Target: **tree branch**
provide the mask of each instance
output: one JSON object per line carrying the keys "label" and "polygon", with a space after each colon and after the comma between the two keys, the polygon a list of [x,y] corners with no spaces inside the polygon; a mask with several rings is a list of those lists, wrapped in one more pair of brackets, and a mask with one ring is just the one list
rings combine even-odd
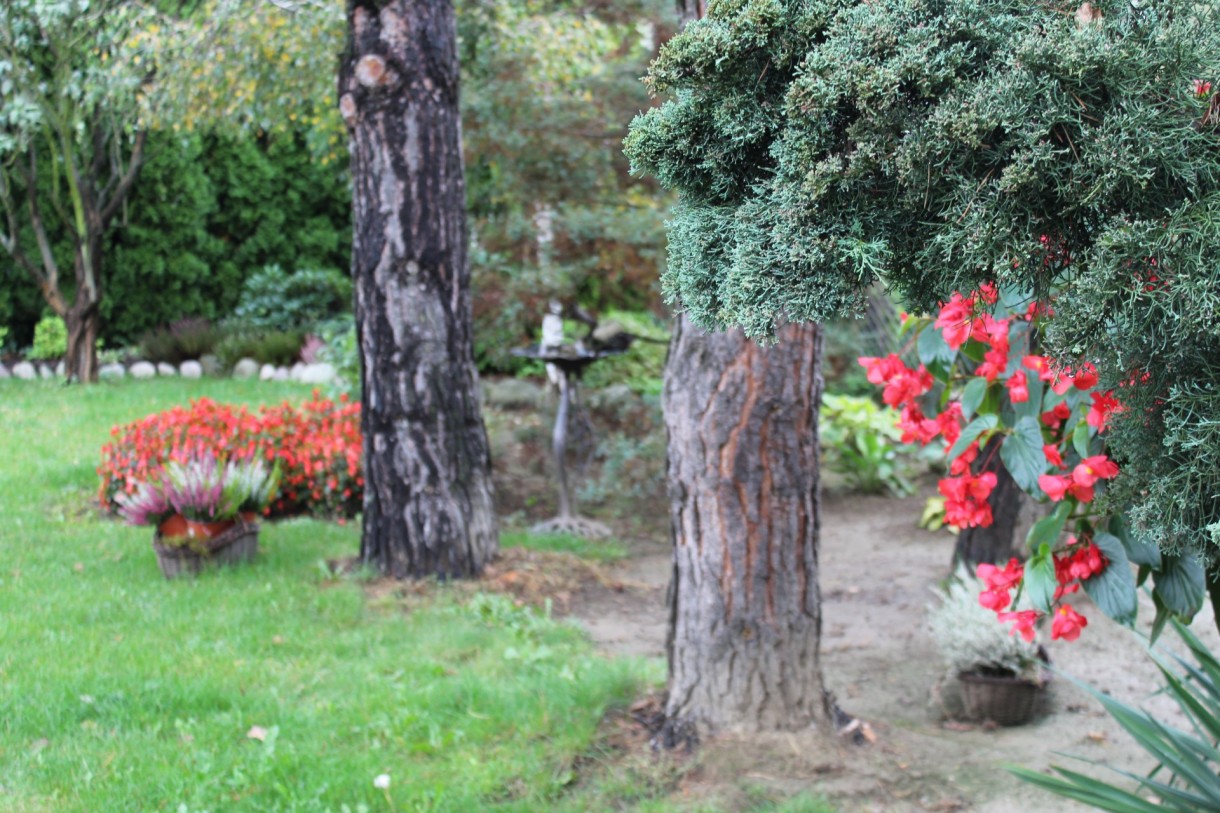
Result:
{"label": "tree branch", "polygon": [[107,228],[117,213],[136,178],[142,165],[144,148],[148,131],[143,129],[137,132],[129,164],[126,171],[101,211],[101,224],[103,229]]}
{"label": "tree branch", "polygon": [[52,288],[58,290],[58,268],[53,255],[51,244],[46,231],[37,196],[37,152],[32,141],[29,150],[29,170],[22,170],[26,186],[27,198],[31,227],[33,228],[43,264],[45,283]]}
{"label": "tree branch", "polygon": [[66,308],[56,282],[48,278],[21,248],[18,241],[19,227],[12,199],[11,190],[6,173],[0,171],[0,206],[4,211],[8,226],[7,233],[0,230],[0,246],[7,252],[17,265],[24,269],[33,279],[40,289],[48,303],[57,314],[63,315]]}

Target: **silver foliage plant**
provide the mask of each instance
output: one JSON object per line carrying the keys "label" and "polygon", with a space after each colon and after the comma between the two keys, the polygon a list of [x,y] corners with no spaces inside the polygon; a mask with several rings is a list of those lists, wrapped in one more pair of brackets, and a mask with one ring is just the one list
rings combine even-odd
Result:
{"label": "silver foliage plant", "polygon": [[934,590],[940,601],[928,608],[929,628],[946,664],[954,675],[989,670],[1008,672],[1025,679],[1036,680],[1039,676],[1041,663],[1036,642],[1027,642],[1021,636],[1011,634],[1007,626],[996,622],[995,613],[981,606],[978,597],[985,585],[964,567],[959,569],[943,590]]}

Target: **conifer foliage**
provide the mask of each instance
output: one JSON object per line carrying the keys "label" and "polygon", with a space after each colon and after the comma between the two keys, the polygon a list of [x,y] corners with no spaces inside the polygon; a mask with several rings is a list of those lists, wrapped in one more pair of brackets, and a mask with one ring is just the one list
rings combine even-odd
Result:
{"label": "conifer foliage", "polygon": [[1115,417],[1109,443],[1124,467],[1110,498],[1132,503],[1135,526],[1168,550],[1220,545],[1220,111],[1220,7],[1183,0],[1084,3],[989,0],[865,3],[842,0],[722,0],[666,47],[650,73],[651,89],[672,99],[636,119],[626,147],[635,168],[680,191],[681,203],[670,226],[671,256],[664,289],[702,326],[740,325],[752,336],[770,336],[778,319],[817,320],[856,309],[865,288],[881,277],[914,308],[930,309],[954,290],[972,290],[985,282],[1051,299],[1056,313],[1046,336],[1047,351],[1066,363],[1095,362],[1105,385],[1117,388],[1125,410]]}

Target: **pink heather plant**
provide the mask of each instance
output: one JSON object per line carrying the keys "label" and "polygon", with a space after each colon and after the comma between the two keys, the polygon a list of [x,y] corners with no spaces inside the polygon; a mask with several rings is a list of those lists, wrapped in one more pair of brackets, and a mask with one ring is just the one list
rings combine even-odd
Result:
{"label": "pink heather plant", "polygon": [[277,495],[279,480],[279,466],[269,469],[262,461],[233,461],[226,464],[210,453],[201,453],[183,462],[171,461],[154,471],[147,482],[138,483],[134,493],[117,495],[119,514],[131,525],[158,525],[175,513],[193,521],[212,522],[234,519],[241,512],[263,512]]}
{"label": "pink heather plant", "polygon": [[152,525],[159,525],[166,519],[174,514],[175,510],[169,503],[162,488],[158,484],[148,483],[140,483],[132,494],[121,494],[117,496],[118,513],[128,524],[137,526]]}

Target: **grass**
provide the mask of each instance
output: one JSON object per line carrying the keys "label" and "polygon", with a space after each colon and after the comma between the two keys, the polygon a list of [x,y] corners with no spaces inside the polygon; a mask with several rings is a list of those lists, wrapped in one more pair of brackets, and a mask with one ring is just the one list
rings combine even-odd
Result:
{"label": "grass", "polygon": [[550,552],[568,552],[583,558],[605,563],[617,562],[628,557],[629,553],[624,544],[611,540],[589,540],[567,534],[534,534],[523,531],[501,531],[500,542],[503,548],[521,547],[526,549]]}
{"label": "grass", "polygon": [[[488,594],[463,603],[445,593],[408,614],[394,601],[369,601],[358,578],[334,580],[319,563],[358,550],[358,529],[300,518],[263,528],[260,560],[248,567],[208,573],[195,580],[166,582],[157,571],[148,528],[128,528],[93,510],[98,452],[112,426],[203,395],[222,401],[253,403],[306,398],[305,387],[257,382],[154,380],[69,389],[43,382],[0,382],[0,677],[0,809],[14,813],[82,811],[484,811],[687,810],[664,798],[670,786],[654,768],[622,768],[597,746],[597,726],[607,708],[626,703],[662,677],[661,663],[604,659],[593,652],[580,631]],[[510,534],[507,545],[552,546],[603,559],[624,555],[620,546]],[[809,813],[823,808],[763,806],[760,810]],[[372,783],[381,773],[392,778],[384,792]]]}

